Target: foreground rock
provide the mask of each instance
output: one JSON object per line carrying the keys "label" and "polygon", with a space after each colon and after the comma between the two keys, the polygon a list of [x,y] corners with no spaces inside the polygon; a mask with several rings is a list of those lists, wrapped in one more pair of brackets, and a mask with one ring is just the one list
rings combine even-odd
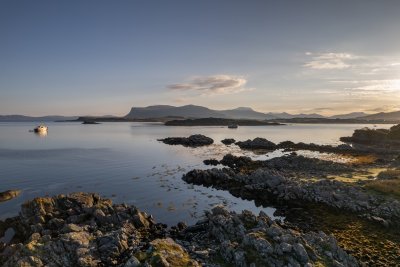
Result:
{"label": "foreground rock", "polygon": [[9,226],[15,229],[17,233],[17,239],[4,246],[0,255],[0,263],[4,266],[16,267],[45,266],[123,266],[154,266],[199,266],[197,262],[191,259],[183,248],[171,240],[165,238],[165,225],[155,223],[151,217],[132,206],[120,205],[112,205],[111,200],[100,198],[97,194],[75,193],[66,196],[62,195],[55,197],[37,198],[24,204],[21,209],[20,216],[11,221]]}
{"label": "foreground rock", "polygon": [[182,145],[188,147],[196,147],[205,146],[213,144],[214,140],[206,136],[199,134],[195,134],[197,135],[192,135],[188,137],[170,137],[157,140],[166,144],[171,145]]}
{"label": "foreground rock", "polygon": [[20,195],[21,191],[22,190],[6,190],[8,191],[0,192],[0,202],[2,202],[10,200]]}
{"label": "foreground rock", "polygon": [[315,232],[301,233],[291,229],[286,229],[276,222],[271,220],[266,214],[261,211],[258,217],[248,211],[244,211],[240,214],[229,212],[221,207],[217,207],[206,214],[206,219],[193,226],[186,229],[177,238],[182,240],[179,242],[193,248],[189,252],[201,258],[210,257],[219,258],[224,261],[224,266],[358,266],[357,260],[353,257],[347,254],[343,249],[338,246],[334,237],[326,235],[322,232],[317,233]]}
{"label": "foreground rock", "polygon": [[75,193],[64,196],[37,198],[24,204],[18,217],[8,220],[8,226],[15,229],[16,237],[6,244],[0,245],[0,265],[7,267],[76,266],[117,266],[122,267],[145,266],[177,267],[192,266],[317,266],[358,266],[357,261],[338,246],[334,238],[321,232],[300,233],[283,224],[272,220],[262,211],[258,217],[247,211],[238,214],[228,211],[221,207],[216,207],[210,212],[206,212],[206,217],[195,225],[187,227],[182,222],[168,232],[165,225],[155,223],[151,217],[132,206],[122,205],[112,205],[111,200],[101,198],[96,194]]}

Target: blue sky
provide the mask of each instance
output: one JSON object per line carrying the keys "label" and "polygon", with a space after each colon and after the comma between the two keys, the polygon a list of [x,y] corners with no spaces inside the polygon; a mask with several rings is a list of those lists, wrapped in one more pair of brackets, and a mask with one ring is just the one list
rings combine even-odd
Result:
{"label": "blue sky", "polygon": [[132,106],[143,106],[155,104],[170,104],[175,105],[196,104],[218,109],[248,106],[260,111],[317,112],[324,114],[342,113],[354,111],[388,111],[400,109],[400,36],[397,29],[400,24],[400,1],[339,1],[221,1],[104,1],[100,0],[36,1],[2,0],[0,4],[0,114],[18,114],[41,115],[50,114],[83,115],[126,114]]}

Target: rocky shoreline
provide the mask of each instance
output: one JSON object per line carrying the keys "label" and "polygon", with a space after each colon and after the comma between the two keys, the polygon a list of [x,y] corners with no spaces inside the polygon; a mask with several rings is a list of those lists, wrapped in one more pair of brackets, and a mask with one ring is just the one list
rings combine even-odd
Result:
{"label": "rocky shoreline", "polygon": [[121,204],[112,204],[111,200],[101,198],[98,194],[80,192],[52,197],[37,198],[24,204],[18,217],[7,219],[2,225],[14,230],[15,234],[9,242],[0,246],[0,262],[4,267],[51,266],[119,266],[123,267],[146,266],[220,266],[221,261],[232,266],[358,266],[357,260],[338,246],[335,238],[320,232],[311,232],[303,233],[289,227],[282,222],[274,221],[262,212],[257,216],[245,210],[240,214],[229,212],[222,207],[216,207],[210,212],[206,212],[204,219],[189,227],[182,223],[168,229],[166,225],[156,222],[152,217],[132,206]]}
{"label": "rocky shoreline", "polygon": [[[322,230],[335,236],[340,245],[357,258],[358,263],[364,266],[400,266],[400,188],[400,152],[398,148],[400,143],[400,124],[387,130],[377,129],[364,129],[356,130],[352,137],[340,138],[345,143],[337,146],[300,143],[286,141],[276,144],[264,138],[258,137],[252,140],[238,141],[228,137],[220,142],[226,145],[235,145],[244,150],[249,150],[259,155],[278,150],[292,153],[267,160],[253,160],[249,157],[227,154],[221,160],[213,159],[204,160],[205,165],[219,166],[219,168],[191,170],[183,176],[183,180],[190,184],[201,185],[227,191],[237,197],[255,201],[256,205],[271,206],[277,208],[276,214],[285,216],[285,225],[305,232]],[[296,151],[314,151],[351,159],[342,163],[297,155]],[[264,262],[262,266],[275,266]]]}
{"label": "rocky shoreline", "polygon": [[[210,209],[196,224],[189,226],[182,222],[170,228],[134,206],[115,204],[97,194],[81,192],[51,197],[36,198],[22,205],[19,216],[0,222],[0,264],[5,267],[78,266],[113,266],[124,267],[147,266],[207,266],[211,267],[226,266],[256,267],[261,266],[400,266],[400,207],[400,157],[398,151],[390,146],[400,141],[400,125],[384,131],[364,129],[355,132],[351,138],[343,139],[349,143],[336,146],[296,143],[287,141],[276,144],[264,138],[236,142],[233,138],[222,139],[222,143],[228,146],[236,145],[244,150],[268,152],[281,149],[292,153],[266,160],[254,160],[249,157],[227,154],[221,160],[213,159],[204,160],[204,164],[220,167],[190,170],[182,178],[186,183],[206,186],[228,191],[235,196],[254,201],[256,205],[271,206],[276,208],[275,216],[285,216],[285,221],[273,220],[261,211],[258,216],[246,210],[240,213],[230,212],[220,205]],[[193,135],[188,137],[170,137],[158,140],[169,145],[180,145],[194,148],[213,144],[215,140],[203,135]],[[298,150],[317,151],[363,158],[358,164],[342,163],[296,155]],[[385,170],[363,180],[356,177],[357,172],[370,167],[378,167]],[[20,191],[7,191],[0,194],[0,199],[6,201],[18,195]],[[355,180],[350,182],[335,178],[340,176]]]}

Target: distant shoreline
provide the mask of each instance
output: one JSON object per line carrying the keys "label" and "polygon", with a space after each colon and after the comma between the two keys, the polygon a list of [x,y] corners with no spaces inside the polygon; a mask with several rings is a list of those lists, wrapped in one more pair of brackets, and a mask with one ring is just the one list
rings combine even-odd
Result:
{"label": "distant shoreline", "polygon": [[106,118],[102,117],[80,117],[75,120],[57,121],[60,122],[81,122],[85,121],[108,122],[156,122],[165,123],[166,126],[227,126],[230,124],[236,124],[240,126],[254,126],[283,125],[288,123],[311,124],[396,124],[400,121],[372,120],[348,119],[337,119],[315,118],[303,118],[283,119],[263,120],[241,119],[213,118],[180,118],[174,117],[152,118],[140,118],[109,117]]}
{"label": "distant shoreline", "polygon": [[279,119],[259,120],[253,119],[219,118],[210,117],[206,118],[188,118],[171,116],[154,118],[137,118],[115,117],[96,117],[86,116],[84,117],[79,117],[63,119],[44,119],[40,117],[25,117],[22,119],[14,119],[10,118],[6,119],[0,119],[0,122],[47,122],[100,122],[156,122],[163,123],[167,126],[226,126],[230,124],[236,124],[240,126],[257,126],[280,125],[292,123],[301,124],[396,124],[400,123],[400,120],[373,120],[351,119],[340,119],[318,118],[301,118]]}

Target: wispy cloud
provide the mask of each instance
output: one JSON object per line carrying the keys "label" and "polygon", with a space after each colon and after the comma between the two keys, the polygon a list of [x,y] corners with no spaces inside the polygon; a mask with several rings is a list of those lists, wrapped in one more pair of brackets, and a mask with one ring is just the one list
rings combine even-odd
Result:
{"label": "wispy cloud", "polygon": [[343,84],[345,89],[351,92],[356,93],[367,95],[372,95],[390,93],[400,93],[400,79],[379,79],[375,80],[362,80],[340,81],[331,81],[335,83]]}
{"label": "wispy cloud", "polygon": [[252,90],[244,87],[248,81],[242,77],[237,76],[225,75],[212,75],[214,76],[195,77],[183,83],[172,84],[167,86],[168,89],[176,91],[192,91],[199,92],[203,95],[209,95],[230,94],[242,92]]}
{"label": "wispy cloud", "polygon": [[316,53],[306,52],[306,55],[311,57],[311,60],[310,60],[304,64],[305,67],[313,69],[325,70],[346,69],[351,67],[352,63],[351,61],[358,58],[357,56],[347,53]]}

